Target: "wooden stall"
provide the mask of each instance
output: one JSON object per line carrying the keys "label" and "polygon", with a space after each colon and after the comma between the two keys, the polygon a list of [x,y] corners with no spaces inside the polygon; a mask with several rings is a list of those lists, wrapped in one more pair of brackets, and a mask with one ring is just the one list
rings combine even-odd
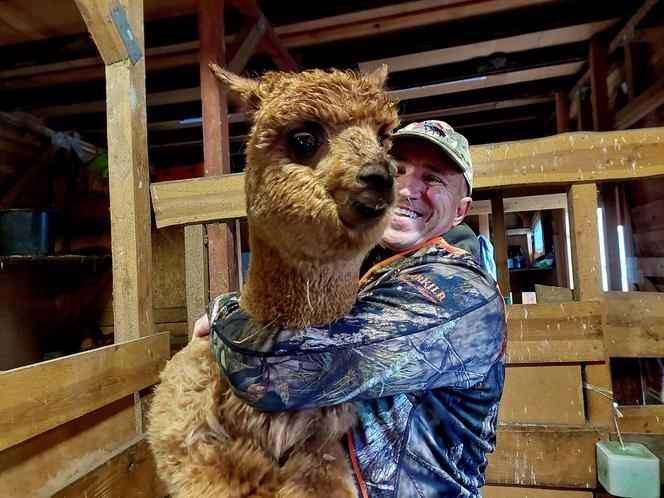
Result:
{"label": "wooden stall", "polygon": [[[105,77],[105,99],[85,87],[91,100],[31,105],[31,110],[65,127],[75,115],[93,137],[101,128],[108,145],[112,257],[113,313],[105,313],[101,326],[114,328],[114,345],[0,373],[0,495],[13,497],[164,496],[145,439],[145,414],[151,388],[170,355],[174,332],[182,342],[211,295],[238,287],[239,221],[246,217],[243,173],[233,173],[231,157],[241,155],[245,118],[232,110],[205,66],[213,60],[241,71],[255,50],[268,57],[275,68],[295,71],[320,43],[332,47],[319,53],[321,64],[336,65],[346,39],[363,40],[451,23],[460,38],[474,19],[494,15],[507,23],[512,15],[521,24],[508,35],[410,54],[393,50],[384,56],[357,60],[359,69],[369,70],[385,60],[391,67],[392,96],[404,100],[404,121],[443,117],[471,134],[478,119],[497,141],[506,134],[495,126],[519,128],[524,139],[472,146],[480,232],[492,233],[501,292],[510,294],[506,213],[537,204],[569,215],[573,298],[553,303],[508,305],[507,377],[499,419],[497,451],[491,455],[484,495],[489,498],[598,498],[606,496],[597,483],[595,442],[615,435],[611,401],[598,391],[612,390],[611,358],[664,358],[664,299],[656,282],[644,292],[603,291],[596,208],[618,205],[625,190],[647,190],[653,196],[631,209],[638,247],[631,253],[642,273],[663,279],[661,253],[650,253],[644,241],[662,241],[659,188],[642,186],[664,178],[664,128],[626,129],[644,122],[663,101],[661,83],[644,88],[636,71],[628,71],[629,101],[616,108],[617,69],[605,63],[622,48],[628,69],[640,63],[636,45],[660,40],[661,28],[635,29],[659,2],[648,0],[633,9],[609,4],[599,18],[600,3],[581,7],[565,1],[412,1],[374,7],[300,22],[295,14],[274,28],[261,11],[269,2],[230,0],[241,26],[229,36],[223,0],[197,1],[191,26],[192,2],[167,2],[185,17],[169,25],[180,37],[146,48],[142,1],[75,0],[104,65],[84,49],[76,62],[42,58],[34,70],[18,60],[0,74],[6,91],[17,92]],[[172,149],[167,140],[148,143],[148,130],[154,134],[178,132],[177,147],[199,147],[204,169],[201,179],[150,182],[148,157],[166,157]],[[640,441],[664,458],[664,410],[662,405],[621,407],[624,439]],[[164,245],[178,249],[169,264],[187,267],[175,282],[186,295],[186,308],[156,308],[153,252],[161,254]],[[152,67],[168,70],[181,64],[194,65],[199,79],[180,89],[158,81],[150,94],[146,89],[146,55]],[[522,32],[522,20],[532,20],[534,11],[551,14],[558,8],[581,12],[573,25]],[[186,113],[173,118],[159,111],[166,106],[185,106],[192,102],[201,109],[200,136],[187,137]],[[158,230],[185,227],[169,236],[151,235],[151,205]],[[29,25],[20,8],[8,9],[18,27]],[[150,24],[155,34],[169,16],[162,13]],[[456,80],[450,82],[438,73],[451,70]],[[229,138],[231,124],[244,127]],[[105,124],[96,123],[105,110]],[[424,73],[435,79],[422,83]]]}

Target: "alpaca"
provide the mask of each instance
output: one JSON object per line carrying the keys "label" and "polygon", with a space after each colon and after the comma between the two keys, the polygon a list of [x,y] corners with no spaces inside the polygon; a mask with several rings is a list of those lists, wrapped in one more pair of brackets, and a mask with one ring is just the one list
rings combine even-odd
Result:
{"label": "alpaca", "polygon": [[[210,65],[230,95],[241,103],[253,120],[246,148],[247,164],[245,178],[250,244],[252,255],[248,278],[240,298],[240,308],[254,319],[296,328],[325,324],[348,314],[356,297],[358,273],[364,256],[380,239],[387,226],[394,198],[393,177],[396,171],[387,153],[389,135],[398,123],[396,106],[383,92],[387,73],[385,67],[362,77],[348,71],[311,70],[300,73],[268,73],[255,82]],[[150,412],[149,438],[159,474],[174,497],[351,497],[358,496],[346,454],[339,439],[354,423],[352,404],[282,413],[260,413],[234,397],[221,375],[208,341],[195,340],[174,356],[161,374],[161,384],[156,388]]]}

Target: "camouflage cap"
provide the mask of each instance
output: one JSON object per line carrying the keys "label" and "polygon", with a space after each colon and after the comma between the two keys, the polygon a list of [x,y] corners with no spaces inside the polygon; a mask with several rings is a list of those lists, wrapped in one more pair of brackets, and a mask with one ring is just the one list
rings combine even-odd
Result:
{"label": "camouflage cap", "polygon": [[438,146],[450,157],[463,173],[469,188],[469,196],[472,192],[473,182],[473,168],[467,139],[462,135],[454,131],[452,127],[445,122],[437,120],[428,120],[420,122],[415,122],[408,125],[394,133],[393,137],[393,141],[397,141],[404,138],[417,138],[426,140]]}

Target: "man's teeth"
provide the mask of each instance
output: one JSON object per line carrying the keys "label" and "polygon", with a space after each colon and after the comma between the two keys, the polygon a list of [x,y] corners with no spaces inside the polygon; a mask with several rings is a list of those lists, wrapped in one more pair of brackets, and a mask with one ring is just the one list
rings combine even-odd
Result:
{"label": "man's teeth", "polygon": [[399,207],[398,206],[395,210],[396,213],[400,215],[409,217],[410,218],[415,218],[420,216],[419,214],[411,210]]}

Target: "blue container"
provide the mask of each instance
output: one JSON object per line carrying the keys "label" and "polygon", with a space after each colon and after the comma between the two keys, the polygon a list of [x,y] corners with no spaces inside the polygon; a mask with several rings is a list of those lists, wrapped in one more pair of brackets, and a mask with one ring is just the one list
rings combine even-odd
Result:
{"label": "blue container", "polygon": [[53,252],[54,244],[54,211],[38,209],[9,209],[0,211],[0,255],[32,255],[43,256]]}

